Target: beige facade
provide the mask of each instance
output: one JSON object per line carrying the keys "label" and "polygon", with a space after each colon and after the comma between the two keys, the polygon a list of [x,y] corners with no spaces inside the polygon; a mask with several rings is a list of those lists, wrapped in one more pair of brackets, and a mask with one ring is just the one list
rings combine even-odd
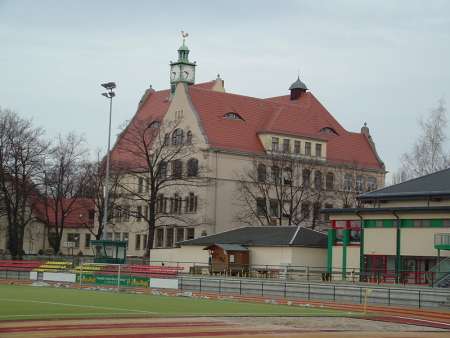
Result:
{"label": "beige facade", "polygon": [[352,270],[370,274],[376,274],[378,279],[421,284],[432,283],[431,278],[428,272],[438,268],[440,273],[447,270],[446,258],[450,258],[450,191],[447,183],[450,170],[444,170],[427,176],[361,195],[356,198],[366,207],[362,208],[324,210],[330,217],[328,269],[347,272]]}

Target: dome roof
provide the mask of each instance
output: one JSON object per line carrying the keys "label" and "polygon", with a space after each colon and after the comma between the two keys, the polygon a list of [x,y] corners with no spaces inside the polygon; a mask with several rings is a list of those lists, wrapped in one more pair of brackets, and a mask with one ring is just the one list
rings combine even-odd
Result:
{"label": "dome roof", "polygon": [[308,89],[304,83],[300,81],[299,76],[297,80],[297,81],[292,84],[289,89],[289,90],[296,89],[301,89],[308,90]]}

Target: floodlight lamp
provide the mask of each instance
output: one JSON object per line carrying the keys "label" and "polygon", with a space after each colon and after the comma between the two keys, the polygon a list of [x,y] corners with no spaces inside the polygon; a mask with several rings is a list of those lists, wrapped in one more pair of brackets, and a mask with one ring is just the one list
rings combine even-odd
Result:
{"label": "floodlight lamp", "polygon": [[111,82],[107,83],[100,85],[102,86],[106,89],[111,90],[115,88],[116,88],[116,86],[115,82]]}
{"label": "floodlight lamp", "polygon": [[115,93],[111,91],[109,94],[110,99],[111,98],[115,97]]}
{"label": "floodlight lamp", "polygon": [[108,94],[106,93],[102,93],[101,95],[106,97],[109,98]]}

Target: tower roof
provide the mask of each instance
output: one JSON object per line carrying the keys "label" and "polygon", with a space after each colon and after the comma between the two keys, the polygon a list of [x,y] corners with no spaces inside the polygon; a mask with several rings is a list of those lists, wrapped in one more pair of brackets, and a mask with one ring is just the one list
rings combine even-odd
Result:
{"label": "tower roof", "polygon": [[308,89],[305,84],[301,81],[300,80],[299,76],[298,79],[290,86],[289,90],[296,89],[301,89],[308,90]]}

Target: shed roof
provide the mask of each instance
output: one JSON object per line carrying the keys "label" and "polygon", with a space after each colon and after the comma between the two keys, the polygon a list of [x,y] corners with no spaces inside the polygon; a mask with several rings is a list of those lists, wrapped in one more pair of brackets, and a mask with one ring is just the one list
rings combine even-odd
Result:
{"label": "shed roof", "polygon": [[236,244],[247,247],[256,246],[285,246],[302,247],[327,248],[327,235],[321,233],[304,227],[294,226],[249,226],[231,230],[216,234],[180,242],[179,245],[195,245],[208,246],[216,243],[227,244]]}
{"label": "shed roof", "polygon": [[212,244],[204,248],[203,250],[207,250],[214,246],[217,246],[227,251],[250,251],[250,250],[237,244],[222,244],[214,243],[216,244]]}

